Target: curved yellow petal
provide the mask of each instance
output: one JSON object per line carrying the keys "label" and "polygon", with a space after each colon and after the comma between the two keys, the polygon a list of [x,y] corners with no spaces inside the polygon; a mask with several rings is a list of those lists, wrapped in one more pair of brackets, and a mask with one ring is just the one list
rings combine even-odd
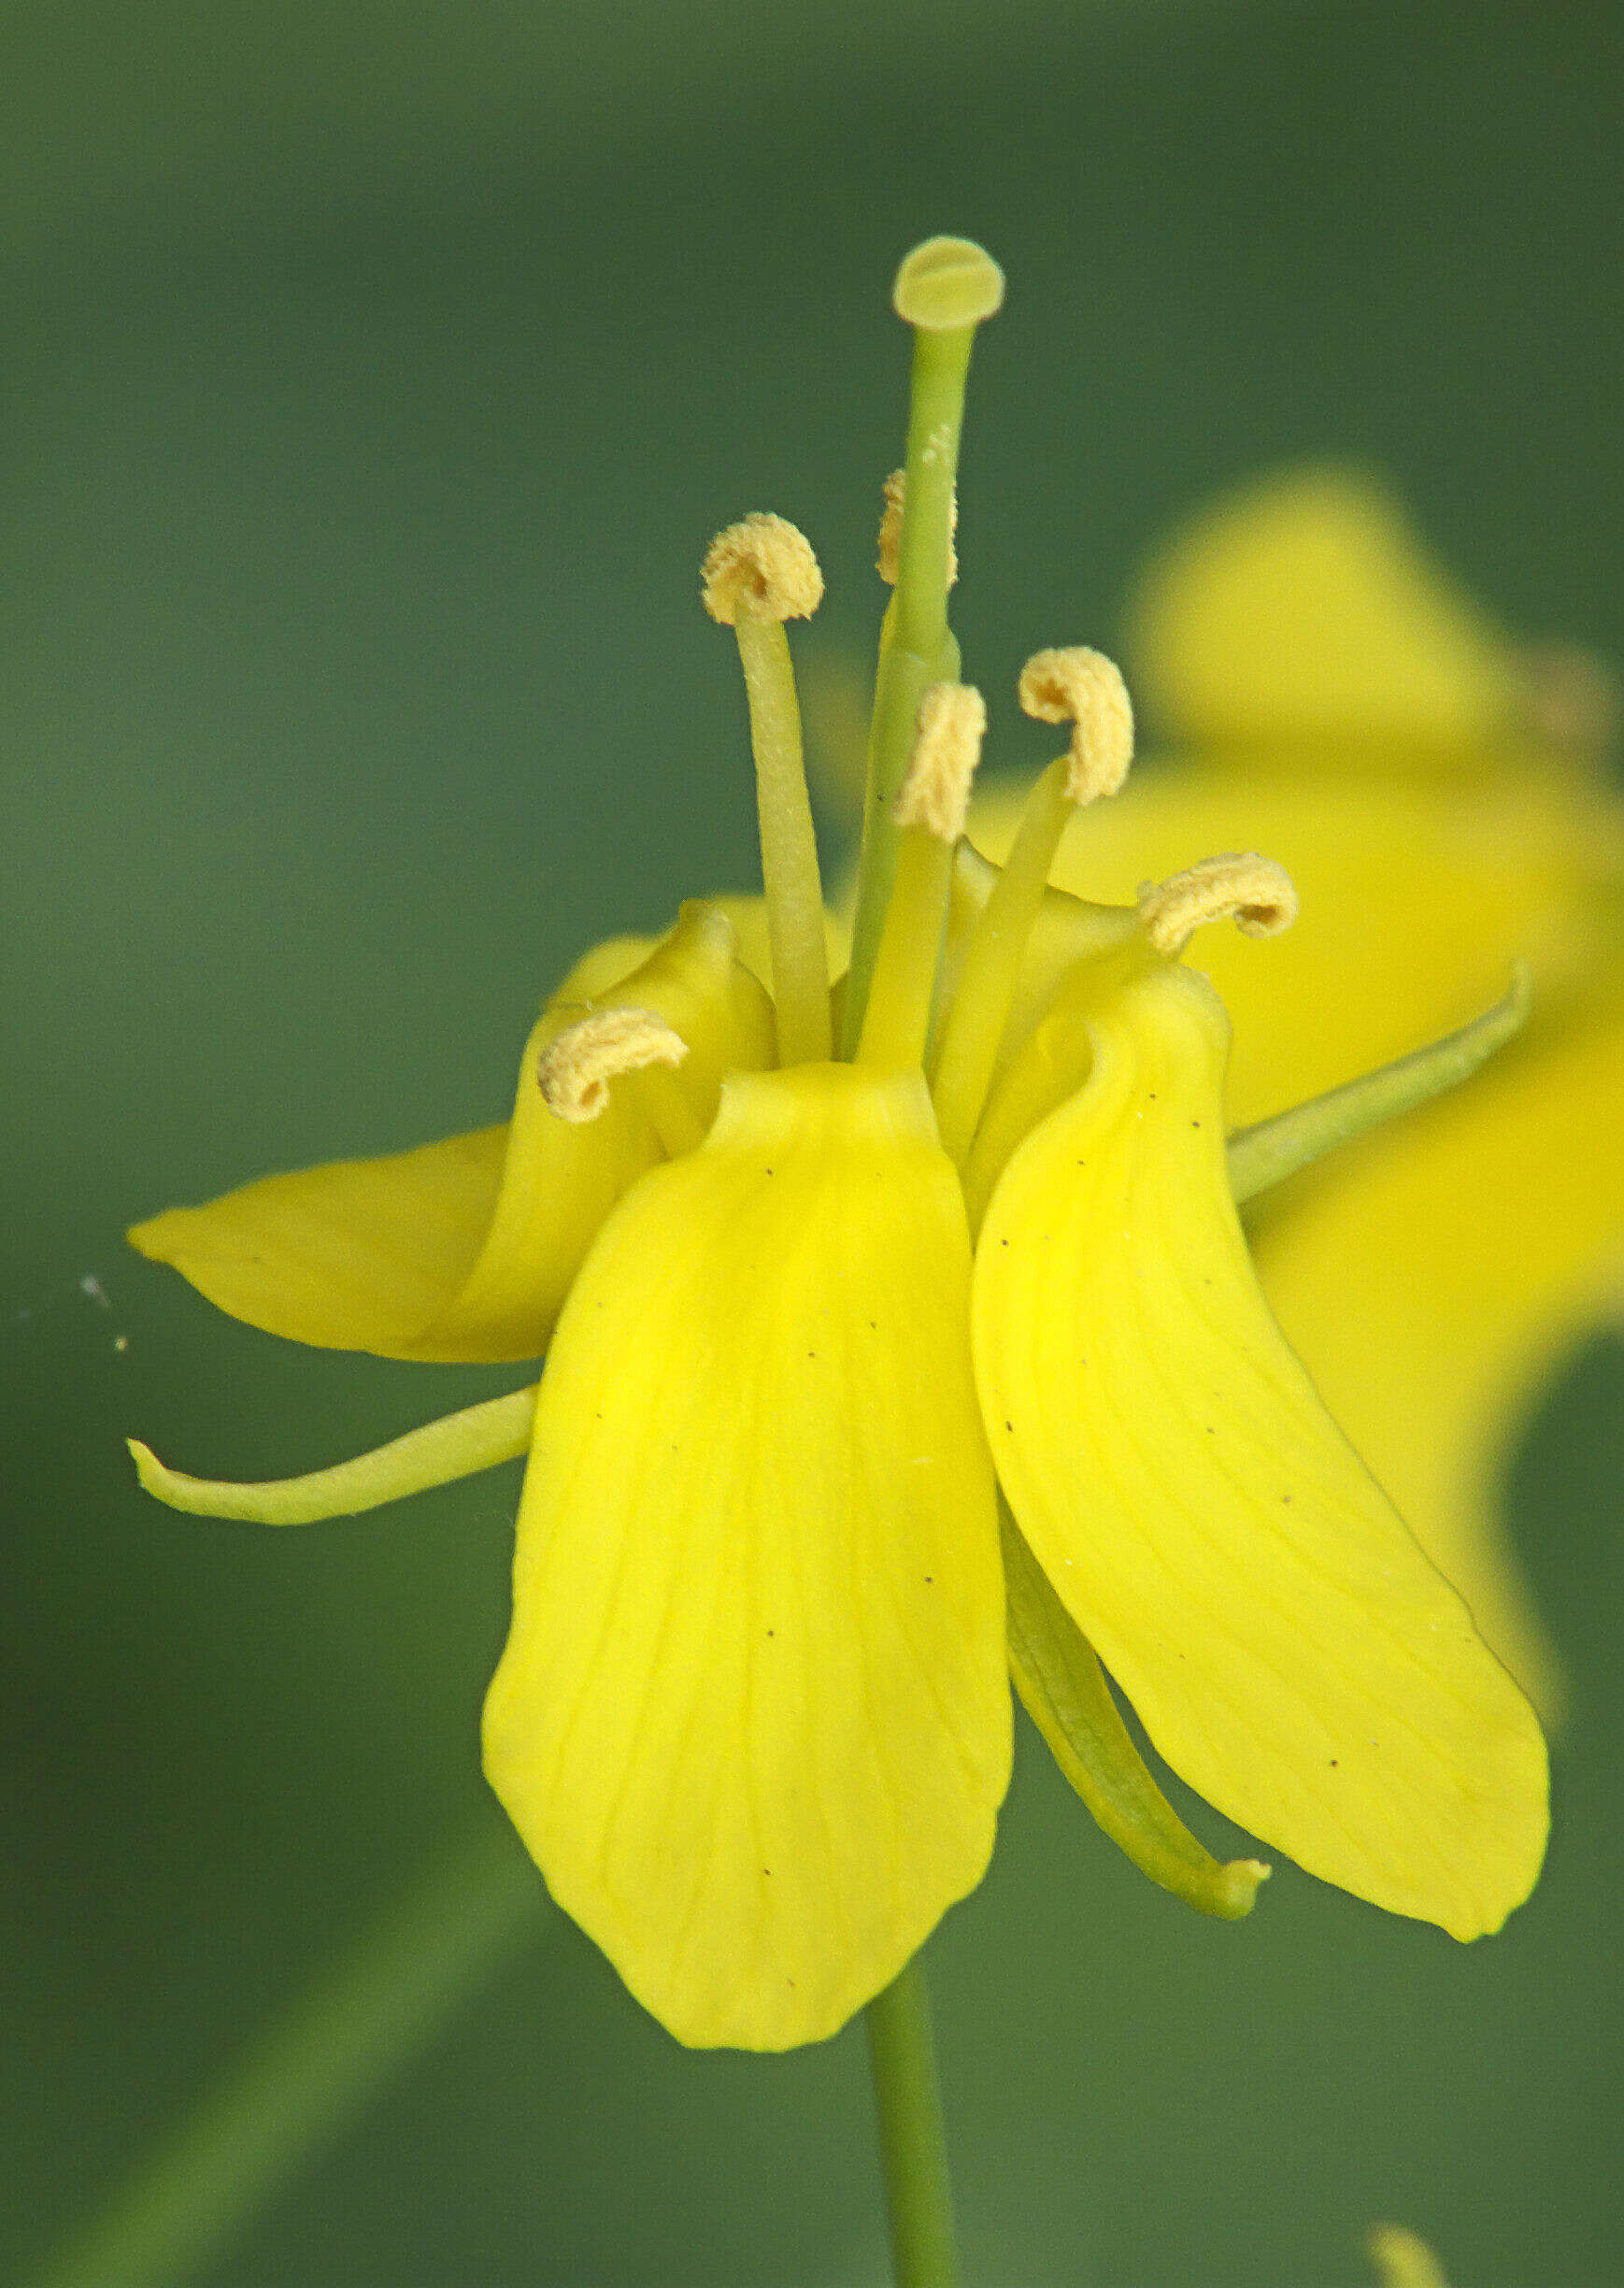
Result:
{"label": "curved yellow petal", "polygon": [[530,1447],[537,1386],[534,1385],[464,1409],[417,1428],[367,1453],[336,1466],[288,1479],[259,1482],[202,1480],[166,1467],[142,1440],[127,1440],[143,1489],[170,1507],[189,1514],[278,1525],[306,1524],[357,1514],[518,1457]]}
{"label": "curved yellow petal", "polygon": [[1130,622],[1129,655],[1139,694],[1161,726],[1181,739],[1214,747],[1314,748],[1327,760],[1450,765],[1474,755],[1508,728],[1524,692],[1523,662],[1508,637],[1427,552],[1395,496],[1378,479],[1350,469],[1324,466],[1291,470],[1239,489],[1190,522],[1148,565]]}
{"label": "curved yellow petal", "polygon": [[1531,1709],[1329,1418],[1261,1300],[1229,1194],[1219,1115],[1227,1025],[1212,992],[1189,970],[1152,969],[1101,1007],[1089,1082],[1020,1145],[997,1185],[977,1245],[973,1317],[977,1383],[1000,1475],[1022,1532],[1063,1603],[1132,1699],[1152,1740],[1173,1767],[1228,1815],[1314,1872],[1389,1909],[1435,1921],[1461,1938],[1496,1928],[1534,1882],[1546,1834],[1545,1750]]}
{"label": "curved yellow petal", "polygon": [[684,1085],[708,1116],[724,1071],[771,1060],[772,1017],[763,990],[734,956],[731,925],[710,908],[691,907],[669,937],[639,962],[639,940],[615,939],[584,956],[549,1002],[521,1055],[512,1122],[381,1159],[342,1162],[268,1178],[196,1208],[172,1209],[134,1228],[128,1237],[144,1254],[173,1266],[219,1308],[266,1331],[315,1345],[424,1360],[499,1362],[537,1356],[596,1228],[625,1188],[660,1156],[660,1145],[633,1092],[616,1093],[601,1120],[579,1127],[548,1114],[534,1080],[539,1051],[591,1001],[628,1002],[654,1008],[690,1042]]}
{"label": "curved yellow petal", "polygon": [[[1208,851],[1256,848],[1282,863],[1299,891],[1302,909],[1292,929],[1265,946],[1226,929],[1203,936],[1199,956],[1235,1022],[1228,1106],[1234,1124],[1253,1123],[1400,1057],[1469,1021],[1501,994],[1512,961],[1525,958],[1533,972],[1534,1027],[1600,966],[1617,959],[1619,886],[1624,883],[1624,805],[1552,766],[1507,767],[1476,784],[1302,777],[1171,764],[1143,771],[1112,802],[1092,807],[1062,847],[1055,879],[1080,895],[1132,903],[1142,881],[1163,879]],[[1009,846],[1019,808],[1013,796],[991,794],[973,810],[970,834],[995,859]]]}
{"label": "curved yellow petal", "polygon": [[557,1898],[603,1947],[638,1997],[685,2043],[776,2050],[828,2036],[897,1973],[947,1908],[980,1880],[1007,1777],[1011,1724],[994,1488],[972,1385],[967,1337],[969,1250],[960,1193],[918,1077],[812,1065],[730,1081],[707,1142],[642,1179],[605,1224],[564,1309],[545,1374],[519,1528],[513,1629],[486,1708],[486,1769]]}
{"label": "curved yellow petal", "polygon": [[1288,1335],[1312,1361],[1323,1395],[1411,1523],[1428,1553],[1463,1594],[1485,1638],[1545,1709],[1560,1704],[1560,1670],[1522,1586],[1495,1514],[1497,1480],[1541,1384],[1570,1347],[1615,1304],[1624,1269],[1624,1010],[1614,1011],[1544,1046],[1515,1049],[1461,1094],[1344,1156],[1265,1219],[1259,1238],[1259,1274]]}

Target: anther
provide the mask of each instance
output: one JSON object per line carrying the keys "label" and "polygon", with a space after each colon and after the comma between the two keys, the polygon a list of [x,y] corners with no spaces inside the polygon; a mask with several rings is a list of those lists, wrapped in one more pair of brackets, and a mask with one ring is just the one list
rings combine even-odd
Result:
{"label": "anther", "polygon": [[1282,865],[1256,852],[1218,854],[1162,881],[1141,888],[1138,900],[1139,922],[1154,950],[1167,956],[1179,952],[1196,929],[1207,923],[1233,917],[1244,935],[1270,937],[1289,927],[1298,914],[1297,892]]}
{"label": "anther", "polygon": [[976,242],[950,236],[935,236],[914,248],[901,264],[893,284],[892,306],[906,323],[929,332],[949,332],[976,325],[995,313],[1003,305],[1005,279],[999,265]]}
{"label": "anther", "polygon": [[678,1066],[688,1056],[688,1046],[672,1027],[653,1012],[634,1006],[600,1009],[567,1028],[553,1040],[538,1062],[536,1078],[548,1108],[560,1119],[578,1125],[597,1119],[607,1106],[610,1083],[620,1076],[653,1065]]}
{"label": "anther", "polygon": [[986,724],[986,705],[980,693],[973,687],[945,682],[928,686],[919,701],[915,739],[906,774],[892,812],[899,827],[921,827],[943,843],[953,844],[964,833],[971,786],[979,759]]}
{"label": "anther", "polygon": [[[878,534],[876,569],[888,584],[895,587],[899,574],[901,536],[906,487],[905,469],[897,469],[885,479],[883,486],[884,505]],[[956,492],[950,504],[947,580],[949,587],[957,582],[958,564],[953,540],[959,516]]]}
{"label": "anther", "polygon": [[1018,694],[1021,708],[1033,719],[1050,722],[1072,722],[1071,765],[1064,790],[1067,799],[1079,806],[1117,793],[1124,782],[1133,755],[1133,721],[1131,701],[1119,671],[1104,654],[1086,646],[1040,651],[1028,660],[1019,679]]}
{"label": "anther", "polygon": [[741,621],[776,622],[812,616],[823,598],[824,583],[814,551],[804,535],[788,521],[772,513],[756,512],[719,533],[710,545],[702,570],[704,604],[712,618],[724,625],[737,625]]}

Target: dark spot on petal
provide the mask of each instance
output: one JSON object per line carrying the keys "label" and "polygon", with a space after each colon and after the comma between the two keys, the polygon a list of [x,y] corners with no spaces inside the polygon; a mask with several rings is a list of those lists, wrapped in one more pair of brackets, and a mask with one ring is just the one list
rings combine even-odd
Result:
{"label": "dark spot on petal", "polygon": [[933,1585],[933,1576],[924,1576],[925,1585]]}
{"label": "dark spot on petal", "polygon": [[1280,1498],[1284,1504],[1289,1504],[1292,1500],[1292,1495],[1289,1493],[1283,1493]]}
{"label": "dark spot on petal", "polygon": [[1202,1123],[1199,1119],[1192,1119],[1190,1123],[1193,1129],[1198,1129],[1201,1127]]}
{"label": "dark spot on petal", "polygon": [[1007,1236],[1001,1237],[1001,1245],[1007,1248],[1010,1243]]}
{"label": "dark spot on petal", "polygon": [[1004,1424],[1006,1431],[1012,1432],[1013,1428],[1012,1422],[1006,1419]]}
{"label": "dark spot on petal", "polygon": [[765,1632],[767,1638],[773,1638],[776,1635],[776,1631],[773,1627],[768,1627]]}
{"label": "dark spot on petal", "polygon": [[1330,1763],[1330,1768],[1337,1768],[1339,1760],[1335,1758],[1331,1758]]}

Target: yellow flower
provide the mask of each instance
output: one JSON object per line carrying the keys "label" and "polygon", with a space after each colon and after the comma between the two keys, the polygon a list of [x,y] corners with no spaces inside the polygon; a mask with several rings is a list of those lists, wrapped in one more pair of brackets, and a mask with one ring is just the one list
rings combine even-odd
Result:
{"label": "yellow flower", "polygon": [[[1369,478],[1316,468],[1264,481],[1217,506],[1173,542],[1146,579],[1132,631],[1142,686],[1176,748],[1196,757],[1138,775],[1058,879],[1118,894],[1218,835],[1254,839],[1284,861],[1303,894],[1303,921],[1264,966],[1216,942],[1204,958],[1236,1023],[1229,1118],[1243,1125],[1446,1029],[1492,996],[1514,956],[1531,964],[1534,1016],[1517,1047],[1470,1090],[1330,1161],[1270,1201],[1252,1225],[1265,1291],[1332,1408],[1441,1569],[1463,1593],[1484,1636],[1548,1713],[1560,1703],[1560,1676],[1495,1513],[1504,1459],[1550,1371],[1624,1291],[1624,806],[1598,765],[1609,697],[1596,667],[1578,656],[1516,646],[1432,564],[1390,496]],[[1013,830],[1016,802],[993,796],[971,822],[981,847],[998,852]]]}
{"label": "yellow flower", "polygon": [[548,1357],[541,1381],[313,1477],[254,1489],[186,1480],[136,1448],[144,1483],[179,1507],[283,1523],[343,1513],[527,1450],[511,1632],[485,1711],[486,1770],[554,1893],[679,2039],[774,2050],[830,2034],[891,1979],[986,1866],[1010,1765],[1009,1677],[1100,1823],[1159,1880],[1217,1915],[1246,1912],[1266,1868],[1217,1863],[1182,1828],[1131,1746],[1093,1644],[1170,1763],[1229,1815],[1331,1881],[1467,1938],[1495,1928],[1534,1882],[1546,1835],[1544,1746],[1530,1709],[1325,1412],[1259,1294],[1233,1194],[1482,1055],[1504,1022],[1228,1150],[1222,1101],[1230,1024],[1212,988],[1178,958],[1196,927],[1229,915],[1260,937],[1288,923],[1296,900],[1280,866],[1252,855],[1207,860],[1111,908],[1045,888],[1066,820],[1120,786],[1133,746],[1128,698],[1111,664],[1081,648],[1038,653],[1020,680],[1027,711],[1072,725],[1069,751],[1041,778],[1002,872],[962,841],[986,708],[962,681],[946,612],[959,416],[972,337],[1003,292],[995,265],[963,241],[933,241],[903,265],[896,303],[916,329],[914,403],[876,693],[863,865],[849,970],[833,994],[784,622],[815,608],[822,583],[804,538],[763,516],[720,535],[706,564],[706,607],[736,633],[750,705],[766,895],[761,908],[693,905],[661,945],[599,947],[567,980],[524,1051],[511,1125],[388,1159],[279,1177],[137,1227],[133,1238],[235,1314],[303,1339],[416,1357]]}

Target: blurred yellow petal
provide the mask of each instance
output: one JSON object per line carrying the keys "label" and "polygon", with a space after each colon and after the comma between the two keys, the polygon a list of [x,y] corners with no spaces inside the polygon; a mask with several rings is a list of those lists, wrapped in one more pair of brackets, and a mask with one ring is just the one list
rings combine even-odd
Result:
{"label": "blurred yellow petal", "polygon": [[1415,2233],[1401,2225],[1379,2224],[1372,2227],[1367,2238],[1367,2251],[1379,2277],[1379,2288],[1448,2288],[1442,2267],[1430,2246]]}
{"label": "blurred yellow petal", "polygon": [[1485,1637],[1544,1708],[1560,1702],[1560,1674],[1494,1521],[1493,1489],[1542,1383],[1586,1330],[1617,1305],[1624,1266],[1624,1012],[1618,1008],[1543,1046],[1517,1047],[1462,1093],[1327,1166],[1261,1225],[1260,1275],[1285,1331],[1311,1361],[1327,1403],[1368,1458],[1440,1568],[1462,1592]]}
{"label": "blurred yellow petal", "polygon": [[[1234,1019],[1235,1045],[1228,1097],[1232,1124],[1247,1124],[1400,1057],[1467,1022],[1501,995],[1513,960],[1525,959],[1533,970],[1535,1020],[1617,952],[1619,885],[1624,883],[1624,808],[1554,766],[1506,767],[1476,785],[1251,774],[1180,765],[1145,770],[1113,802],[1092,808],[1062,846],[1056,881],[1083,896],[1131,904],[1142,881],[1163,879],[1206,850],[1258,849],[1282,864],[1297,887],[1302,909],[1291,931],[1265,946],[1226,930],[1203,938],[1200,959]],[[971,837],[995,860],[1012,839],[1019,803],[994,791],[972,813]]]}
{"label": "blurred yellow petal", "polygon": [[995,1191],[977,1245],[973,1319],[977,1381],[1000,1476],[1021,1531],[1064,1605],[1133,1701],[1152,1740],[1175,1769],[1229,1816],[1319,1875],[1389,1909],[1434,1921],[1462,1938],[1497,1928],[1535,1880],[1546,1835],[1545,1750],[1531,1709],[1329,1418],[1259,1295],[1228,1188],[1220,1112],[1227,1027],[1217,998],[1190,971],[1160,967],[1100,1003],[1090,1080],[1016,1151]]}
{"label": "blurred yellow petal", "polygon": [[890,1980],[985,1867],[1007,1774],[1011,1733],[994,1487],[972,1385],[967,1334],[969,1250],[962,1200],[919,1076],[816,1065],[730,1082],[707,1142],[637,1183],[602,1231],[563,1312],[544,1378],[519,1529],[513,1630],[487,1705],[487,1771],[560,1902],[603,1947],[638,1997],[684,2042],[774,2050],[829,2035]]}
{"label": "blurred yellow petal", "polygon": [[141,1440],[127,1440],[143,1489],[170,1507],[189,1514],[277,1525],[304,1524],[363,1512],[518,1457],[530,1447],[537,1386],[534,1386],[462,1409],[426,1424],[348,1462],[292,1478],[260,1482],[204,1480],[168,1468]]}
{"label": "blurred yellow petal", "polygon": [[520,1060],[512,1123],[381,1159],[344,1162],[262,1180],[199,1208],[173,1209],[134,1228],[131,1241],[152,1259],[170,1263],[219,1308],[267,1331],[315,1345],[424,1360],[506,1361],[537,1355],[592,1236],[617,1198],[660,1154],[660,1144],[633,1091],[616,1092],[600,1120],[579,1127],[555,1120],[543,1104],[534,1076],[538,1053],[593,1000],[648,1006],[689,1042],[684,1085],[708,1116],[724,1071],[770,1062],[774,1034],[765,993],[734,956],[732,926],[710,908],[692,906],[665,941],[648,954],[637,940],[619,939],[593,950],[570,973],[534,1030]]}
{"label": "blurred yellow petal", "polygon": [[1374,477],[1337,467],[1310,467],[1266,479],[1225,497],[1182,531],[1147,568],[1130,623],[1129,654],[1142,699],[1164,733],[1203,747],[1313,751],[1322,760],[1449,765],[1473,758],[1510,726],[1527,687],[1523,658],[1499,627],[1426,551],[1393,494]]}

